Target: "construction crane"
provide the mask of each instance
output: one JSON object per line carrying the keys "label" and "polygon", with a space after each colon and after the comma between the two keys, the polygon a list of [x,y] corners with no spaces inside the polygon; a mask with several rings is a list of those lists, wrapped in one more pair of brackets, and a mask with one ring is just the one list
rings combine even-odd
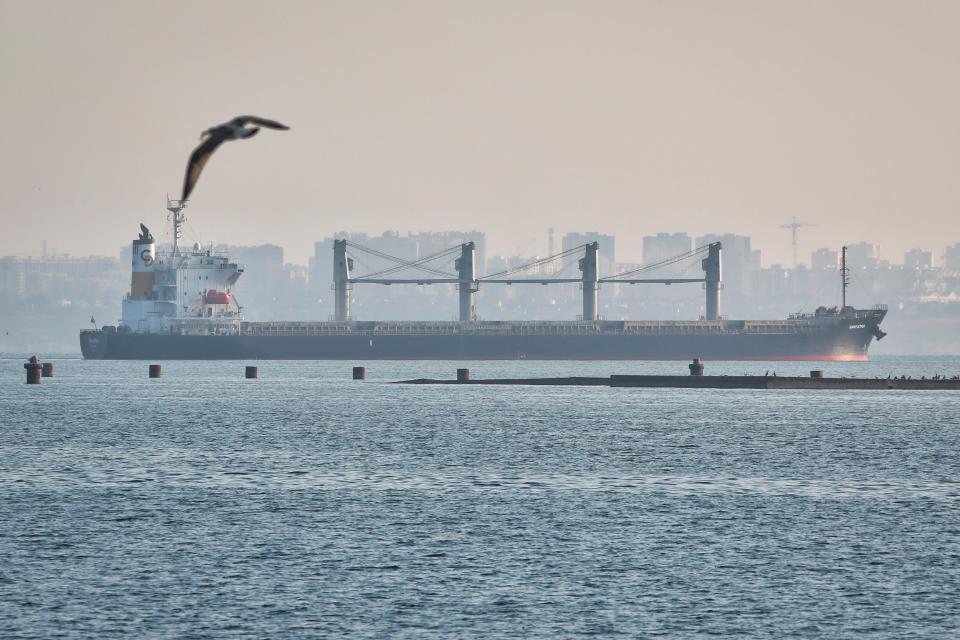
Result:
{"label": "construction crane", "polygon": [[792,233],[793,266],[794,270],[798,267],[798,229],[805,227],[815,227],[815,224],[798,222],[796,216],[793,216],[792,222],[780,225],[780,228],[786,228],[791,229]]}

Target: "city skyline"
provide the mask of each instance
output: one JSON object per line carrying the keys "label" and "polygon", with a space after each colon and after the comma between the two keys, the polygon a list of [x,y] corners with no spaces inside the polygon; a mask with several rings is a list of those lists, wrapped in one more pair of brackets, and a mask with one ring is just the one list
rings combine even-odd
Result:
{"label": "city skyline", "polygon": [[[188,231],[185,240],[188,244],[198,243],[202,246],[256,247],[275,246],[283,248],[286,264],[308,266],[315,257],[317,244],[328,241],[335,237],[360,236],[373,239],[390,236],[409,237],[436,235],[468,235],[478,233],[486,236],[486,245],[482,255],[492,257],[548,257],[549,237],[552,230],[559,239],[597,234],[615,239],[619,247],[632,247],[630,254],[618,249],[615,258],[618,263],[650,262],[646,247],[651,241],[668,237],[673,244],[681,235],[691,240],[714,241],[722,236],[746,238],[753,241],[752,234],[727,231],[697,234],[677,229],[644,233],[632,241],[626,241],[615,234],[609,234],[601,230],[577,230],[561,231],[554,228],[545,230],[542,236],[529,239],[525,242],[501,243],[500,250],[490,241],[490,234],[480,228],[469,231],[453,229],[427,229],[402,231],[394,227],[377,231],[360,230],[338,230],[327,236],[310,241],[311,251],[300,258],[296,252],[292,260],[289,247],[266,238],[259,242],[246,243],[232,242],[225,239],[206,241]],[[871,245],[874,249],[873,258],[893,264],[903,264],[908,254],[927,251],[934,266],[941,266],[943,261],[956,253],[960,238],[944,238],[938,243],[930,245],[902,243],[907,248],[899,253],[867,238],[853,239],[836,246],[814,246],[800,241],[798,266],[810,268],[816,266],[817,253],[825,250],[839,252],[842,246]],[[35,258],[60,256],[65,257],[109,257],[117,254],[126,255],[126,246],[122,244],[113,252],[99,253],[81,253],[70,250],[65,251],[45,239],[41,239],[38,251],[0,254],[0,257]],[[762,267],[782,266],[792,268],[792,246],[787,260],[769,258],[769,248],[764,246],[758,248]],[[169,231],[165,223],[162,232],[151,226],[160,244],[171,242]],[[654,255],[661,258],[681,252],[666,253],[656,248]]]}

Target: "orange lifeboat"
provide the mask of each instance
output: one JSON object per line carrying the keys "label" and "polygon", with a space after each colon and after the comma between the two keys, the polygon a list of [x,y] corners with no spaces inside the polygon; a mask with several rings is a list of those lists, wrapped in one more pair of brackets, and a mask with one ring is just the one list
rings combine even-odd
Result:
{"label": "orange lifeboat", "polygon": [[218,304],[227,305],[231,303],[231,297],[229,293],[215,290],[210,290],[206,292],[204,300],[205,304]]}

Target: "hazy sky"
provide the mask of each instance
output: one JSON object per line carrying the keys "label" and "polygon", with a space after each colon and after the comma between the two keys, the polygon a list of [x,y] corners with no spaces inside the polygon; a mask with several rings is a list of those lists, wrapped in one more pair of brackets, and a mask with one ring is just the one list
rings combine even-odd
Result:
{"label": "hazy sky", "polygon": [[286,246],[288,260],[305,262],[314,240],[338,230],[478,229],[487,231],[491,252],[545,253],[547,231],[598,230],[618,235],[618,259],[638,258],[642,235],[663,231],[746,233],[764,250],[764,262],[790,262],[789,232],[777,227],[794,215],[819,226],[801,231],[802,250],[866,239],[883,245],[883,256],[899,260],[904,249],[920,245],[939,249],[960,239],[960,2],[913,1],[523,1],[164,2],[0,2],[0,74],[4,130],[0,172],[0,254],[38,254],[43,238],[58,252],[116,254],[143,221],[158,230],[164,225],[164,195],[181,189],[186,159],[204,128],[248,112],[290,123],[290,132],[265,131],[252,140],[225,144],[209,162],[190,203],[191,239],[232,243],[274,242]]}

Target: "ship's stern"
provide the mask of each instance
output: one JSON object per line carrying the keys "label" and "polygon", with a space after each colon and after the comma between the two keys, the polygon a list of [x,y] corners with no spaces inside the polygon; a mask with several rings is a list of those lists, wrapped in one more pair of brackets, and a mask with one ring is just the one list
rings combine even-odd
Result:
{"label": "ship's stern", "polygon": [[109,335],[106,331],[102,330],[84,330],[80,332],[80,341],[81,353],[85,359],[104,359],[107,351]]}

